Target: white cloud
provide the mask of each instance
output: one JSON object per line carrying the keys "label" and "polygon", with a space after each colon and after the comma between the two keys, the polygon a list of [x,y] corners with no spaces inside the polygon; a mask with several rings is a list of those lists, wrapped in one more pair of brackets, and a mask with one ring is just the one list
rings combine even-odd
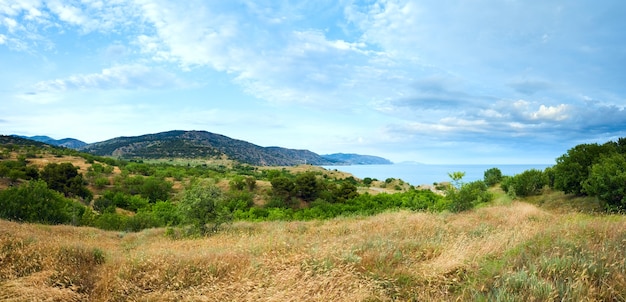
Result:
{"label": "white cloud", "polygon": [[346,8],[346,16],[350,22],[356,24],[363,33],[361,39],[370,43],[382,46],[385,50],[395,55],[400,55],[408,59],[416,59],[419,54],[415,51],[415,47],[419,45],[419,33],[422,29],[418,20],[422,16],[421,10],[414,1],[390,0],[382,0],[373,2],[371,5],[361,6],[356,3]]}
{"label": "white cloud", "polygon": [[566,104],[561,104],[557,106],[550,106],[540,105],[539,110],[530,114],[531,119],[536,120],[559,121],[563,121],[569,117],[567,113],[569,108]]}
{"label": "white cloud", "polygon": [[568,119],[571,107],[565,104],[561,104],[554,106],[540,104],[537,110],[534,109],[534,103],[524,100],[519,100],[512,103],[510,107],[512,115],[523,118],[528,122],[540,121],[541,122],[559,122]]}
{"label": "white cloud", "polygon": [[7,39],[7,37],[5,35],[1,34],[0,35],[0,45],[5,44]]}
{"label": "white cloud", "polygon": [[74,25],[80,26],[84,26],[88,23],[89,19],[85,15],[81,9],[65,2],[57,1],[49,1],[46,5],[52,13],[56,14],[60,20],[68,23]]}
{"label": "white cloud", "polygon": [[9,33],[14,33],[17,29],[19,27],[17,21],[14,19],[7,17],[3,18],[2,17],[2,22],[1,22],[7,29]]}
{"label": "white cloud", "polygon": [[104,69],[100,73],[76,75],[66,78],[40,82],[35,84],[34,88],[37,93],[54,92],[61,92],[75,90],[91,90],[128,89],[159,89],[178,86],[180,83],[176,76],[163,70],[139,65],[122,65]]}

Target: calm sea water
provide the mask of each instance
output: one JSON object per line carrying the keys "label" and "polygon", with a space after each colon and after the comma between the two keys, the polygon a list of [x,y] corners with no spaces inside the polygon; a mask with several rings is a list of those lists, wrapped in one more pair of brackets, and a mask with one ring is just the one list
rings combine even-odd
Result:
{"label": "calm sea water", "polygon": [[413,185],[428,184],[432,184],[436,182],[450,181],[448,173],[457,171],[466,172],[463,181],[467,182],[484,179],[484,172],[489,169],[494,167],[500,169],[503,175],[512,176],[531,169],[543,170],[552,165],[543,164],[527,165],[445,165],[412,164],[394,164],[390,165],[362,165],[340,166],[323,166],[329,170],[337,170],[350,173],[357,177],[362,179],[366,177],[375,178],[379,180],[384,180],[388,178],[393,178],[400,179]]}

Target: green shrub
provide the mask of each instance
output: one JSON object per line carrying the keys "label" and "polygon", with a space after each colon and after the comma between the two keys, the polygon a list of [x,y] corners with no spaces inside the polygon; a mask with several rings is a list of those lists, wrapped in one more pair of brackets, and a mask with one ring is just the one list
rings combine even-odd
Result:
{"label": "green shrub", "polygon": [[62,193],[69,197],[76,196],[89,200],[93,197],[92,193],[87,189],[86,184],[81,174],[78,173],[78,167],[73,166],[71,163],[63,163],[59,164],[51,163],[44,167],[40,174],[40,178],[46,182],[49,188]]}
{"label": "green shrub", "polygon": [[97,177],[94,181],[94,186],[99,189],[102,189],[109,185],[110,183],[109,179],[106,177]]}
{"label": "green shrub", "polygon": [[516,175],[509,180],[507,186],[507,192],[513,190],[516,196],[522,196],[520,197],[535,195],[540,194],[543,187],[548,184],[548,177],[542,171],[535,169],[530,169]]}
{"label": "green shrub", "polygon": [[484,181],[486,185],[490,187],[493,186],[498,183],[501,182],[502,178],[502,173],[500,169],[494,167],[489,169],[484,172]]}
{"label": "green shrub", "polygon": [[77,217],[80,217],[85,210],[84,206],[66,198],[61,194],[48,188],[46,182],[38,180],[26,183],[18,187],[9,188],[0,192],[0,217],[6,219],[15,221],[45,223],[50,224],[62,224],[77,223]]}
{"label": "green shrub", "polygon": [[449,206],[449,210],[453,212],[459,212],[471,209],[477,204],[490,201],[493,199],[493,195],[488,191],[488,187],[484,181],[475,181],[469,183],[463,184],[460,189],[450,188],[447,193],[446,198],[450,201]]}
{"label": "green shrub", "polygon": [[610,156],[605,157],[592,167],[588,179],[583,184],[583,191],[592,196],[596,196],[607,204],[611,209],[622,210],[626,210],[626,155],[617,153]]}
{"label": "green shrub", "polygon": [[[213,182],[207,180],[203,180],[195,183],[185,190],[178,205],[183,216],[184,222],[191,224],[195,228],[203,235],[208,233],[217,231],[222,224],[232,220],[232,214],[225,205],[224,200],[224,196],[222,192]],[[211,224],[211,228],[207,228],[207,224]]]}

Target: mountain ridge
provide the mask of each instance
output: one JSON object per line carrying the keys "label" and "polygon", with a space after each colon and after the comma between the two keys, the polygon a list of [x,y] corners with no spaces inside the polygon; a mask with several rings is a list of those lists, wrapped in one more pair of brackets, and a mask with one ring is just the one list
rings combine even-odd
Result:
{"label": "mountain ridge", "polygon": [[341,162],[347,165],[385,165],[394,164],[389,160],[381,157],[370,155],[365,155],[350,153],[334,153],[332,154],[320,155],[323,157],[330,160]]}
{"label": "mountain ridge", "polygon": [[241,140],[231,138],[226,136],[205,131],[191,130],[174,130],[163,132],[130,137],[123,136],[87,145],[78,150],[102,156],[115,156],[125,158],[153,158],[176,157],[228,158],[252,165],[269,166],[291,166],[306,163],[316,165],[330,165],[337,164],[337,162],[326,159],[311,151],[305,150],[290,149],[279,147],[263,147]]}
{"label": "mountain ridge", "polygon": [[65,138],[57,140],[48,136],[36,135],[38,136],[32,136],[10,135],[13,136],[22,138],[45,143],[51,145],[69,148],[74,149],[78,149],[88,144],[87,143],[77,139],[71,138]]}
{"label": "mountain ridge", "polygon": [[292,149],[275,146],[263,147],[249,142],[202,130],[173,130],[136,136],[121,136],[102,141],[89,144],[74,138],[67,138],[58,140],[47,136],[30,136],[10,135],[14,137],[51,145],[69,148],[101,156],[110,156],[129,159],[186,158],[230,159],[249,164],[263,166],[291,166],[303,164],[309,164],[321,166],[342,165],[392,164],[392,162],[382,157],[349,153],[339,153],[320,155],[308,150]]}

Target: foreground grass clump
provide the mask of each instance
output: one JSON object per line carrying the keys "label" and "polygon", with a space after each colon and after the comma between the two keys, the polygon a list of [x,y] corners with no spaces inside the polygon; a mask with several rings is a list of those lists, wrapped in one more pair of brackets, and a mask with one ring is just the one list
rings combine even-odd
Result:
{"label": "foreground grass clump", "polygon": [[44,226],[0,221],[0,300],[117,301],[298,301],[487,300],[625,300],[626,283],[626,217],[547,212],[529,204],[514,202],[503,205],[489,206],[459,214],[441,213],[389,212],[370,217],[339,218],[322,221],[266,222],[235,222],[221,232],[202,239],[171,239],[165,229],[153,229],[130,234],[64,226]]}

